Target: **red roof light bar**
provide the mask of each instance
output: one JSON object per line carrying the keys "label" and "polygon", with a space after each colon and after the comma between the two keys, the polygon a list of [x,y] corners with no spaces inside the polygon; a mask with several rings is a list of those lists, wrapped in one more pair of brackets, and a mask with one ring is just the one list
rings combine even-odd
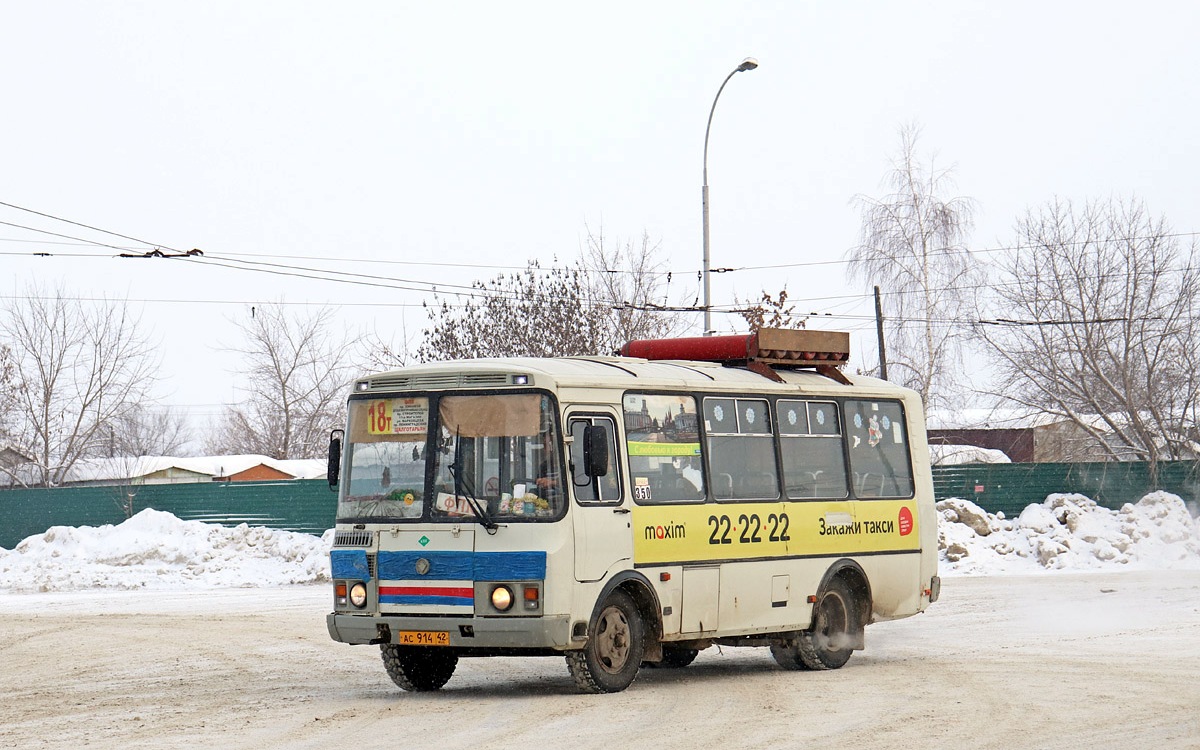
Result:
{"label": "red roof light bar", "polygon": [[721,336],[637,340],[626,343],[620,350],[620,355],[654,360],[685,360],[729,363],[753,361],[796,366],[837,363],[845,363],[849,356],[849,334],[844,332],[813,331],[764,328],[755,333]]}
{"label": "red roof light bar", "polygon": [[755,333],[721,336],[637,340],[626,343],[619,351],[622,356],[635,357],[651,360],[676,360],[713,362],[727,364],[742,364],[764,376],[776,380],[780,379],[769,366],[790,368],[800,367],[815,368],[822,374],[844,384],[850,383],[836,368],[846,363],[849,357],[849,333],[841,332],[763,328]]}

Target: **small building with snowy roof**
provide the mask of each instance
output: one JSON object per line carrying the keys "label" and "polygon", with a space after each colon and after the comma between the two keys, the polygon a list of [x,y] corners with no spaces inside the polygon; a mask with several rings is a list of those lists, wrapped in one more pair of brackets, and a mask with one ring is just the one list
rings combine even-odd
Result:
{"label": "small building with snowy roof", "polygon": [[62,482],[63,486],[96,486],[170,484],[178,483],[276,481],[314,478],[324,476],[326,462],[315,459],[291,460],[283,461],[255,454],[201,457],[125,457],[81,459],[68,471]]}

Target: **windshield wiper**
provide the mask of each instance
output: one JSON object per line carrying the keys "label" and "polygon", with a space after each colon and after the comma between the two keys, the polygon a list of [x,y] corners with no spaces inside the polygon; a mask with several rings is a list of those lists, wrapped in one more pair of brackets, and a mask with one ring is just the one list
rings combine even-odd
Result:
{"label": "windshield wiper", "polygon": [[489,534],[495,534],[499,526],[489,516],[483,504],[470,492],[466,491],[463,480],[463,456],[460,432],[456,432],[455,445],[455,457],[451,468],[454,479],[456,496],[465,498],[473,510],[478,522],[486,529]]}

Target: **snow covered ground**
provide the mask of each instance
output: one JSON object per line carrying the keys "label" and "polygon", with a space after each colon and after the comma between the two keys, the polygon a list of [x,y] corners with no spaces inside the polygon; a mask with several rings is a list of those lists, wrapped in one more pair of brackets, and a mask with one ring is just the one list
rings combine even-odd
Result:
{"label": "snow covered ground", "polygon": [[668,750],[858,746],[894,750],[912,747],[1065,750],[1073,748],[1195,750],[1200,732],[1195,676],[1200,670],[1200,541],[1196,523],[1178,497],[1156,493],[1113,512],[1077,495],[1055,495],[1010,519],[992,516],[962,499],[939,503],[943,596],[925,615],[871,626],[866,649],[840,671],[807,673],[782,671],[762,648],[707,648],[687,670],[644,669],[630,691],[608,696],[578,695],[561,658],[463,659],[448,687],[436,694],[403,693],[386,677],[376,649],[332,642],[323,622],[331,601],[327,569],[329,539],[247,526],[223,528],[147,510],[119,526],[50,529],[0,553],[0,654],[8,667],[0,672],[0,747],[129,749],[173,747],[269,750],[325,749],[351,739],[364,747],[386,746],[400,737],[412,748],[571,747],[578,750],[653,745]]}
{"label": "snow covered ground", "polygon": [[[180,519],[161,511],[145,510],[120,525],[96,527],[55,527],[21,541],[13,550],[0,550],[0,589],[12,592],[47,592],[95,589],[165,589],[264,587],[329,581],[328,552],[332,531],[322,537],[244,525],[231,528]],[[1080,495],[1057,494],[1026,508],[1016,519],[987,513],[970,501],[955,499],[938,502],[941,575],[1018,574],[1065,570],[1200,569],[1200,526],[1179,497],[1156,491],[1113,512]]]}

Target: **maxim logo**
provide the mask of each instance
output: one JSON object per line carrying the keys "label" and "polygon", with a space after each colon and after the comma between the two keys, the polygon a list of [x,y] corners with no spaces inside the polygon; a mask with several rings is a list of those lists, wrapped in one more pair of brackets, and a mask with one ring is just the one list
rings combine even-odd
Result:
{"label": "maxim logo", "polygon": [[652,525],[644,527],[644,539],[649,540],[678,539],[686,538],[686,526],[682,524],[669,523],[665,525]]}

